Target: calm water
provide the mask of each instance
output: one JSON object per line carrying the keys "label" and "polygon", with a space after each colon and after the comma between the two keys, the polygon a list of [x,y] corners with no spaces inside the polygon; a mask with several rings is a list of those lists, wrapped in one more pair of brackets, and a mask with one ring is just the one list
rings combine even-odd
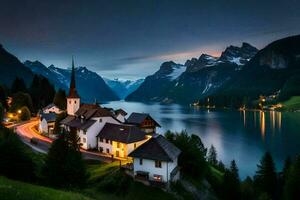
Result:
{"label": "calm water", "polygon": [[130,114],[132,112],[142,112],[149,113],[159,122],[162,127],[158,129],[158,133],[163,133],[167,130],[178,131],[185,129],[190,133],[199,135],[207,148],[212,144],[216,147],[219,159],[223,161],[227,166],[231,160],[235,159],[238,165],[240,172],[240,176],[243,178],[248,175],[254,175],[257,164],[265,151],[270,151],[275,159],[277,171],[281,169],[284,161],[288,155],[293,156],[300,152],[300,113],[261,112],[243,111],[231,111],[215,110],[197,109],[190,107],[186,107],[174,104],[175,105],[146,104],[134,102],[124,102],[120,101],[106,103],[103,106],[115,108],[121,108],[125,110]]}

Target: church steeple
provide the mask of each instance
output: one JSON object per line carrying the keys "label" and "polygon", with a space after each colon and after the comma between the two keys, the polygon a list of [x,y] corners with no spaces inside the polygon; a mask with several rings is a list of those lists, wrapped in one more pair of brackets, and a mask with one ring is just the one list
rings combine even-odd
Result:
{"label": "church steeple", "polygon": [[71,78],[69,91],[69,95],[68,98],[79,98],[79,96],[76,89],[75,76],[75,70],[74,59],[72,56],[72,65]]}
{"label": "church steeple", "polygon": [[67,111],[68,115],[72,115],[74,116],[76,112],[77,112],[80,107],[80,98],[78,94],[76,89],[75,78],[75,69],[74,60],[72,56],[72,64],[71,79],[70,83],[69,94],[67,98]]}

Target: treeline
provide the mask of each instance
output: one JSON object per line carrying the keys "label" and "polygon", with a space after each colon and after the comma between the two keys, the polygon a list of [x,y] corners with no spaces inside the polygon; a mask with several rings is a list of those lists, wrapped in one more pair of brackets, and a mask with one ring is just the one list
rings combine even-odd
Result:
{"label": "treeline", "polygon": [[[31,113],[36,113],[42,108],[53,102],[61,109],[66,109],[66,96],[65,91],[60,89],[56,92],[54,87],[48,80],[48,79],[42,76],[35,75],[31,83],[28,87],[25,83],[24,79],[20,78],[16,78],[13,82],[10,88],[0,86],[0,112],[5,109],[9,112],[17,113],[20,109],[21,117],[25,120],[30,118]],[[12,97],[12,101],[9,106],[7,103],[7,97]]]}
{"label": "treeline", "polygon": [[278,172],[274,162],[270,153],[266,152],[258,164],[256,172],[253,177],[248,177],[244,180],[240,180],[238,167],[234,159],[227,169],[223,163],[217,159],[217,152],[214,146],[212,146],[208,149],[204,146],[200,138],[195,135],[189,135],[185,130],[180,133],[174,133],[169,131],[165,133],[165,137],[183,151],[179,157],[178,164],[180,166],[182,175],[187,178],[197,182],[203,183],[203,179],[209,182],[219,199],[224,200],[298,200],[300,196],[300,156],[298,156],[293,160],[287,157],[283,169]]}

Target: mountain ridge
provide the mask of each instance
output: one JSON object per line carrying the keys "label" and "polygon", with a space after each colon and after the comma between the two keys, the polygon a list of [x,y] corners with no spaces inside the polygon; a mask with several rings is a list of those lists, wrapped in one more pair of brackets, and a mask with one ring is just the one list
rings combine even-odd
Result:
{"label": "mountain ridge", "polygon": [[[152,75],[146,77],[145,82],[140,87],[140,88],[128,96],[125,100],[133,101],[140,99],[144,101],[157,101],[169,103],[174,102],[178,103],[190,101],[191,99],[195,99],[202,96],[206,96],[214,92],[231,79],[237,71],[241,70],[251,57],[257,53],[258,49],[247,43],[243,43],[241,47],[231,46],[227,47],[222,53],[220,57],[215,57],[204,53],[198,58],[192,58],[187,60],[183,66],[172,61],[166,62],[161,65],[159,70]],[[171,72],[172,66],[176,66],[176,65],[186,69],[174,79],[168,80],[163,75]]]}
{"label": "mountain ridge", "polygon": [[[104,81],[101,76],[94,72],[89,70],[85,67],[80,66],[75,68],[76,79],[77,85],[77,89],[83,101],[90,102],[94,102],[95,100],[100,101],[105,101],[120,100],[117,96],[107,85]],[[37,60],[33,62],[28,60],[23,63],[35,73],[42,75],[49,79],[55,86],[58,90],[58,88],[64,89],[67,93],[69,86],[71,73],[71,69],[66,69],[55,67],[53,64],[47,67]]]}

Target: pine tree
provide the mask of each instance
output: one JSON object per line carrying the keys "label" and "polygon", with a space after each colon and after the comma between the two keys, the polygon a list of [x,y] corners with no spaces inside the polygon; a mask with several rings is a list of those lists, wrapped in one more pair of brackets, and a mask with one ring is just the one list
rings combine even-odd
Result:
{"label": "pine tree", "polygon": [[35,75],[33,79],[29,90],[34,106],[34,110],[37,111],[37,110],[42,108],[51,103],[52,103],[55,92],[54,86],[51,85],[47,78],[46,78],[42,76]]}
{"label": "pine tree", "polygon": [[230,170],[236,180],[239,181],[239,177],[238,170],[235,160],[233,160],[231,161]]}
{"label": "pine tree", "polygon": [[300,156],[297,156],[297,157],[293,165],[292,165],[288,174],[284,190],[284,196],[286,200],[298,200],[300,196]]}
{"label": "pine tree", "polygon": [[0,86],[0,102],[5,109],[7,107],[6,102],[6,92],[4,88],[5,87]]}
{"label": "pine tree", "polygon": [[74,149],[76,151],[80,151],[80,146],[81,146],[80,142],[80,138],[77,133],[77,130],[75,128],[71,128],[70,132],[67,133],[67,140],[69,144],[70,148]]}
{"label": "pine tree", "polygon": [[54,127],[53,134],[56,134],[57,135],[61,133],[61,131],[60,122],[67,117],[67,113],[65,112],[61,112],[63,113],[58,114],[55,121],[55,125]]}
{"label": "pine tree", "polygon": [[53,186],[58,187],[63,187],[67,188],[76,187],[83,187],[86,182],[87,176],[85,164],[82,158],[81,152],[79,151],[78,147],[75,147],[74,138],[72,140],[69,133],[62,133],[57,140],[53,142],[50,148],[43,171],[45,178],[46,183]]}
{"label": "pine tree", "polygon": [[257,199],[255,197],[255,193],[252,179],[248,176],[241,184],[241,199],[246,200],[253,200]]}
{"label": "pine tree", "polygon": [[66,102],[67,102],[66,98],[66,94],[64,90],[60,89],[56,92],[56,93],[53,100],[53,103],[61,109],[64,110],[66,109]]}
{"label": "pine tree", "polygon": [[234,160],[231,163],[230,170],[226,169],[224,174],[222,186],[222,191],[221,198],[225,200],[233,200],[231,199],[237,200],[241,199],[240,182],[238,173],[238,169]]}
{"label": "pine tree", "polygon": [[212,144],[211,146],[208,153],[208,162],[214,166],[216,166],[218,163],[217,157],[217,153],[215,148]]}
{"label": "pine tree", "polygon": [[255,178],[255,185],[260,192],[268,194],[272,198],[276,196],[277,186],[277,178],[275,166],[271,155],[268,151],[263,157],[258,166],[257,164],[258,170],[256,171]]}
{"label": "pine tree", "polygon": [[22,78],[18,78],[18,76],[13,82],[11,88],[11,93],[13,94],[18,92],[22,92],[26,93],[27,92],[27,88],[25,82]]}

